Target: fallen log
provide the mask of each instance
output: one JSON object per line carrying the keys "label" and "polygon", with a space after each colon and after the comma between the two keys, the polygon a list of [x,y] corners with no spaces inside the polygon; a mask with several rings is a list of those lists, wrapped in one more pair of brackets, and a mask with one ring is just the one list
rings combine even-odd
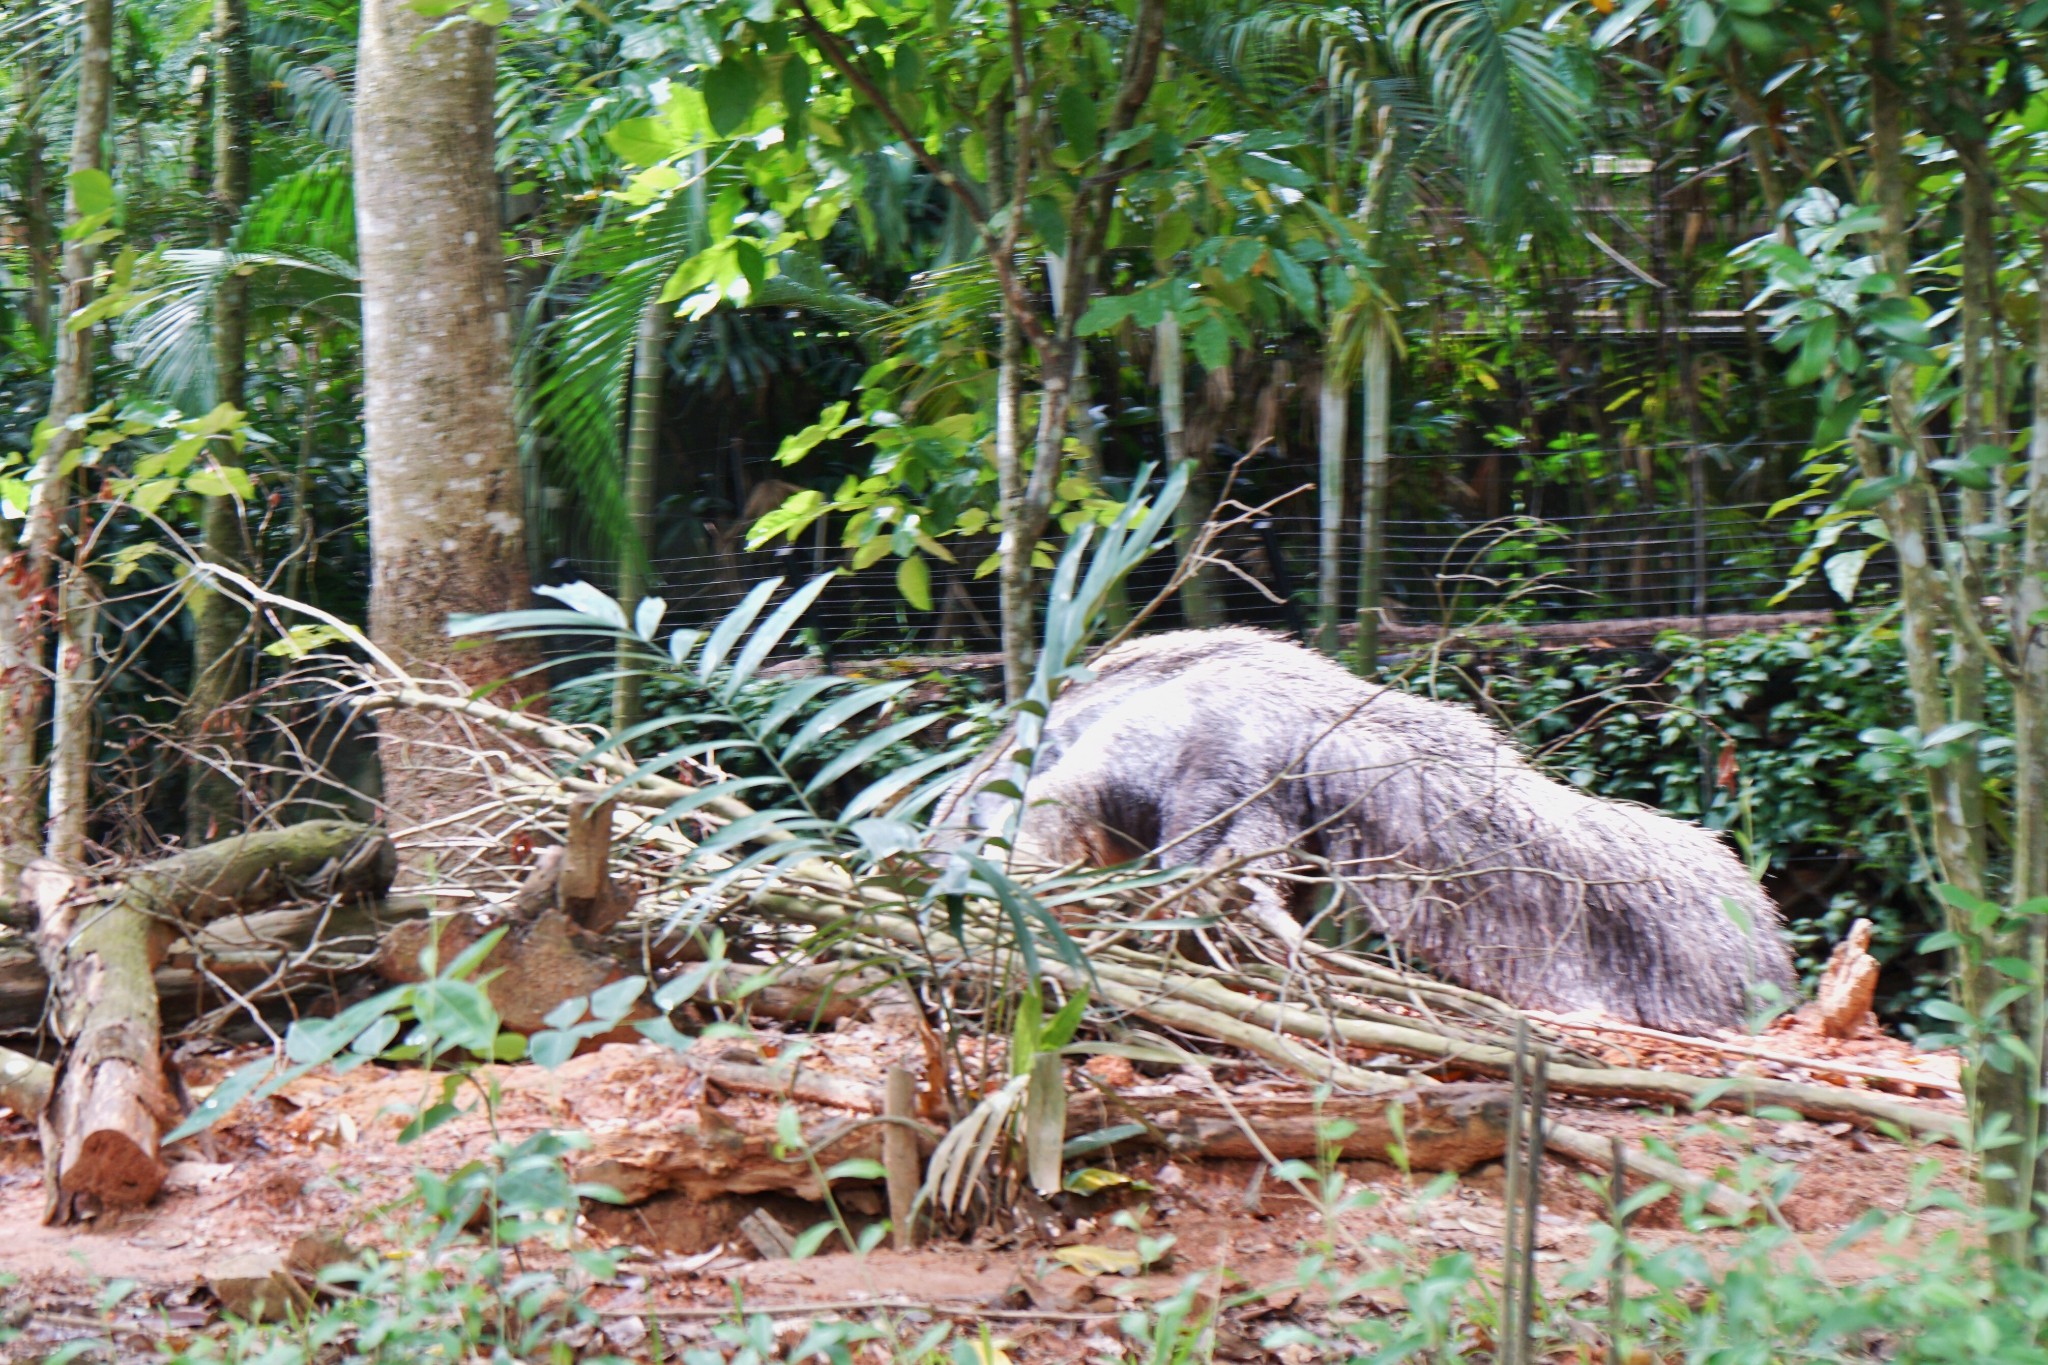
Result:
{"label": "fallen log", "polygon": [[[1507,1089],[1497,1084],[1438,1085],[1387,1096],[1250,1095],[1232,1098],[1182,1093],[1140,1095],[1099,1088],[1069,1095],[1065,1133],[1068,1141],[1121,1127],[1137,1129],[1116,1139],[1119,1147],[1161,1147],[1175,1156],[1317,1160],[1331,1153],[1350,1160],[1402,1160],[1412,1169],[1462,1171],[1505,1153]],[[683,1085],[700,1076],[704,1087],[693,1115],[641,1123],[620,1132],[595,1134],[592,1151],[577,1178],[610,1186],[633,1204],[674,1189],[695,1197],[775,1191],[820,1198],[812,1169],[776,1154],[772,1131],[738,1127],[710,1101],[721,1090],[827,1106],[856,1115],[883,1115],[887,1106],[884,1086],[827,1073],[684,1055],[673,1059]],[[821,1168],[848,1157],[881,1154],[883,1125],[842,1117],[814,1126]],[[1340,1122],[1350,1130],[1331,1138]]]}
{"label": "fallen log", "polygon": [[1506,1149],[1509,1090],[1495,1084],[1444,1084],[1384,1095],[1219,1096],[1194,1094],[1140,1095],[1101,1088],[1068,1098],[1069,1140],[1127,1123],[1143,1124],[1145,1132],[1125,1140],[1131,1143],[1162,1146],[1175,1155],[1228,1158],[1317,1160],[1326,1157],[1401,1163],[1418,1170],[1463,1171],[1502,1156]]}
{"label": "fallen log", "polygon": [[40,1124],[45,1167],[46,1222],[72,1223],[101,1209],[146,1204],[165,1178],[157,1138],[179,1116],[160,1059],[160,1005],[153,974],[172,938],[229,914],[256,910],[289,894],[311,890],[344,898],[382,895],[396,868],[395,851],[380,830],[330,819],[236,836],[135,869],[102,886],[46,860],[30,866],[22,878],[23,895],[37,910],[37,949],[49,979],[49,1024],[62,1049]]}
{"label": "fallen log", "polygon": [[700,1104],[693,1113],[638,1123],[623,1131],[593,1134],[594,1147],[576,1169],[577,1181],[610,1187],[628,1204],[638,1204],[665,1192],[678,1191],[700,1201],[726,1194],[787,1193],[816,1202],[825,1194],[818,1174],[841,1161],[858,1158],[879,1162],[882,1154],[882,1125],[875,1120],[851,1119],[815,1127],[804,1137],[812,1161],[803,1152],[783,1153],[773,1123],[750,1128],[736,1125],[714,1106]]}
{"label": "fallen log", "polygon": [[[254,993],[287,994],[324,982],[374,954],[382,937],[393,925],[431,913],[435,902],[429,897],[388,897],[383,900],[295,906],[224,918],[172,943],[153,973],[164,1028],[184,1024],[229,999],[226,989],[248,998]],[[0,949],[0,1036],[31,1034],[42,1028],[48,1007],[48,975],[33,949]]]}

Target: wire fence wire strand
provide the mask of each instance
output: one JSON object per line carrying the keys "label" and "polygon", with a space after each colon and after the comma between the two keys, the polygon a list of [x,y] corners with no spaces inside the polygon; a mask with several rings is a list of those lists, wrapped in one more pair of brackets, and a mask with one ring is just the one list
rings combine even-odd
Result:
{"label": "wire fence wire strand", "polygon": [[[1800,548],[1787,529],[1803,508],[1768,519],[1772,504],[1758,501],[1709,507],[1701,544],[1696,544],[1691,510],[1646,508],[1549,516],[1402,518],[1387,523],[1381,608],[1387,625],[1464,626],[1488,619],[1532,623],[1607,621],[1829,608],[1845,605],[1826,575],[1815,573],[1787,591]],[[724,614],[765,578],[802,581],[827,570],[840,574],[801,623],[813,646],[832,652],[939,654],[995,648],[999,611],[994,576],[976,577],[975,569],[995,548],[992,536],[950,538],[957,563],[931,562],[929,609],[912,605],[899,591],[894,557],[853,572],[849,549],[824,549],[809,535],[801,546],[773,545],[652,561],[651,591],[665,600],[672,624],[699,624]],[[1311,507],[1276,511],[1219,537],[1204,575],[1227,623],[1290,631],[1315,615],[1318,522]],[[552,582],[587,581],[608,590],[616,585],[615,564],[587,557],[564,557],[549,567]],[[1340,564],[1344,619],[1354,616],[1359,547],[1351,545]],[[1879,589],[1896,575],[1887,552],[1879,549],[1862,569],[1859,590]],[[1169,557],[1156,556],[1133,575],[1132,593],[1155,591],[1171,572]],[[1151,621],[1153,629],[1182,626],[1174,609]]]}

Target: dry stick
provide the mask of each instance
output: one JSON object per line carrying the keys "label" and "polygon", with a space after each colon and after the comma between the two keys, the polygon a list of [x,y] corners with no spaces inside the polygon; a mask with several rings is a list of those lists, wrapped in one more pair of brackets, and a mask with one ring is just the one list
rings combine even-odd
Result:
{"label": "dry stick", "polygon": [[1541,1208],[1541,1186],[1544,1145],[1545,1113],[1548,1100],[1547,1057],[1542,1046],[1533,1048],[1533,1073],[1526,1115],[1526,1132],[1522,1138],[1529,1150],[1524,1164],[1524,1205],[1521,1227],[1522,1244],[1517,1250],[1519,1292],[1514,1337],[1519,1362],[1526,1365],[1532,1356],[1534,1304],[1538,1287],[1535,1271],[1536,1234]]}
{"label": "dry stick", "polygon": [[[1686,1101],[1745,1111],[1756,1105],[1780,1105],[1814,1116],[1887,1123],[1931,1137],[1959,1140],[1964,1133],[1962,1119],[1856,1091],[1747,1077],[1710,1078],[1634,1069],[1557,1066],[1548,1068],[1549,1085],[1563,1093]],[[1204,1008],[1305,1037],[1427,1057],[1499,1075],[1510,1074],[1514,1054],[1498,1046],[1462,1042],[1416,1027],[1402,1027],[1349,1019],[1327,1019],[1304,1010],[1252,998],[1211,982],[1185,979],[1168,982],[1155,975],[1144,984],[1200,1004]],[[1142,974],[1107,963],[1096,963],[1097,974],[1135,985]]]}
{"label": "dry stick", "polygon": [[915,1119],[915,1082],[909,1071],[899,1067],[890,1067],[886,1075],[884,1112],[888,1117],[906,1122],[891,1124],[884,1129],[882,1140],[893,1243],[896,1250],[907,1251],[914,1246],[913,1208],[921,1177],[915,1136],[904,1124]]}
{"label": "dry stick", "polygon": [[1597,1037],[1617,1034],[1655,1040],[1700,1051],[1758,1059],[1796,1068],[1938,1090],[1957,1095],[1965,1093],[1959,1084],[1937,1076],[1920,1076],[1828,1060],[1800,1057],[1718,1039],[1689,1037],[1643,1026],[1604,1022],[1597,1025],[1561,1022],[1554,1027]]}
{"label": "dry stick", "polygon": [[1521,1342],[1514,1331],[1519,1315],[1521,1261],[1519,1255],[1521,1241],[1519,1225],[1524,1201],[1522,1195],[1528,1151],[1524,1138],[1528,1102],[1527,1079],[1528,1030],[1525,1024],[1517,1023],[1510,1074],[1511,1098],[1504,1168],[1503,1203],[1502,1289],[1498,1328],[1502,1365],[1521,1365]]}
{"label": "dry stick", "polygon": [[1609,1268],[1608,1303],[1610,1314],[1607,1348],[1609,1361],[1619,1365],[1625,1360],[1622,1350],[1625,1325],[1626,1295],[1625,1291],[1627,1218],[1625,1177],[1626,1163],[1625,1145],[1621,1137],[1610,1137],[1611,1178],[1609,1192],[1613,1240]]}
{"label": "dry stick", "polygon": [[[1181,1001],[1147,1000],[1142,1009],[1123,1003],[1135,995],[1133,972],[1096,962],[1095,978],[1115,980],[1118,1006],[1235,1046],[1246,1046],[1286,1065],[1295,1052],[1267,1030],[1248,1033],[1241,1023],[1265,1024],[1267,1029],[1321,1041],[1340,1040],[1353,1045],[1449,1063],[1498,1076],[1508,1075],[1513,1053],[1501,1047],[1458,1042],[1419,1028],[1401,1028],[1346,1019],[1329,1020],[1207,983],[1183,979],[1170,984],[1160,976],[1140,974],[1145,990],[1172,991]],[[1672,1102],[1746,1112],[1758,1106],[1780,1105],[1812,1117],[1891,1125],[1924,1137],[1961,1142],[1967,1134],[1963,1119],[1862,1092],[1751,1077],[1710,1078],[1646,1070],[1558,1065],[1549,1068],[1549,1087],[1561,1093]],[[800,893],[778,891],[757,895],[752,904],[765,913],[822,926],[843,925],[845,914],[805,901]],[[918,947],[924,942],[913,926],[898,928],[887,924],[894,916],[877,905],[864,919],[864,926],[895,942]],[[1337,1080],[1328,1069],[1305,1073],[1319,1080]],[[1369,1091],[1388,1088],[1385,1076],[1363,1087]],[[1048,973],[1072,974],[1064,965],[1047,964]],[[1370,1077],[1360,1068],[1337,1063],[1343,1071]]]}

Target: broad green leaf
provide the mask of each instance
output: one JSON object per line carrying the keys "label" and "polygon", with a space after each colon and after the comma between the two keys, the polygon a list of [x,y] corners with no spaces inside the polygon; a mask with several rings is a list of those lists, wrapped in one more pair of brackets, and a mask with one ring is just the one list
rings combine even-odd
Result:
{"label": "broad green leaf", "polygon": [[68,173],[66,180],[72,207],[77,217],[84,218],[111,213],[116,204],[113,182],[107,172],[98,168],[89,167]]}
{"label": "broad green leaf", "polygon": [[189,491],[208,497],[233,496],[245,501],[252,499],[254,494],[253,484],[247,472],[239,467],[223,465],[196,471],[187,476],[185,483]]}
{"label": "broad green leaf", "polygon": [[789,1259],[795,1261],[806,1259],[816,1253],[826,1240],[839,1229],[834,1222],[827,1220],[814,1225],[806,1230],[795,1239],[789,1253]]}
{"label": "broad green leaf", "polygon": [[824,1177],[828,1183],[846,1179],[871,1180],[882,1180],[886,1178],[886,1170],[879,1161],[866,1158],[852,1158],[837,1163],[825,1170]]}
{"label": "broad green leaf", "polygon": [[904,599],[919,611],[930,611],[932,607],[929,563],[920,555],[913,554],[900,560],[895,577],[898,590]]}
{"label": "broad green leaf", "polygon": [[723,694],[728,699],[753,676],[757,668],[804,616],[833,580],[833,575],[825,574],[814,578],[789,596],[752,635],[733,663]]}
{"label": "broad green leaf", "polygon": [[1143,1269],[1145,1263],[1137,1251],[1093,1245],[1077,1245],[1055,1248],[1049,1254],[1051,1259],[1087,1275],[1135,1275]]}
{"label": "broad green leaf", "polygon": [[616,1022],[627,1014],[645,990],[648,983],[644,976],[629,976],[598,989],[590,997],[589,1010],[594,1019],[607,1022]]}
{"label": "broad green leaf", "polygon": [[259,1086],[274,1069],[273,1058],[267,1056],[243,1065],[215,1086],[184,1120],[163,1137],[161,1145],[168,1146],[210,1128]]}
{"label": "broad green leaf", "polygon": [[1297,189],[1305,189],[1313,183],[1308,174],[1292,164],[1263,153],[1246,152],[1239,161],[1246,173],[1256,179]]}
{"label": "broad green leaf", "polygon": [[1092,96],[1083,85],[1069,82],[1062,87],[1056,101],[1057,118],[1063,137],[1083,159],[1094,158],[1099,147],[1099,125],[1096,105]]}
{"label": "broad green leaf", "polygon": [[707,640],[699,657],[697,672],[700,681],[708,682],[724,661],[743,633],[748,629],[784,581],[777,576],[760,581],[736,607],[723,618]]}
{"label": "broad green leaf", "polygon": [[[265,647],[264,652],[273,656],[294,659],[300,659],[336,643],[349,642],[350,636],[344,631],[323,622],[291,626],[285,636]],[[126,575],[117,570],[114,581],[119,584]]]}
{"label": "broad green leaf", "polygon": [[712,132],[722,136],[731,135],[745,125],[759,96],[759,83],[753,71],[741,61],[729,58],[710,69],[703,77],[701,89]]}

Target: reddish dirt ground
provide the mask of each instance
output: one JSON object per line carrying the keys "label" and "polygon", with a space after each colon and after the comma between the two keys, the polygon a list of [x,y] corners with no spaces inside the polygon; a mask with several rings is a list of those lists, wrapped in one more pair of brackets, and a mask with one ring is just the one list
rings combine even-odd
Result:
{"label": "reddish dirt ground", "polygon": [[[802,1261],[759,1259],[737,1224],[759,1207],[797,1231],[818,1220],[819,1208],[786,1195],[697,1200],[671,1193],[630,1209],[588,1204],[578,1230],[589,1245],[626,1248],[622,1279],[585,1297],[604,1314],[602,1348],[639,1358],[700,1333],[741,1295],[749,1306],[810,1306],[792,1322],[885,1300],[906,1334],[945,1316],[999,1328],[1013,1359],[1078,1360],[1114,1344],[1116,1313],[1176,1292],[1196,1273],[1228,1271],[1235,1286],[1276,1286],[1273,1294],[1232,1314],[1226,1327],[1241,1348],[1300,1304],[1290,1288],[1302,1247],[1330,1239],[1315,1207],[1248,1161],[1172,1161],[1152,1153],[1122,1169],[1152,1187],[1078,1202],[1062,1197],[1020,1231],[904,1253],[824,1254]],[[29,1124],[0,1118],[0,1266],[18,1282],[0,1292],[0,1320],[24,1334],[0,1359],[38,1360],[63,1340],[110,1326],[125,1349],[142,1352],[151,1338],[208,1330],[219,1314],[205,1282],[221,1265],[284,1254],[297,1237],[338,1233],[357,1246],[379,1244],[378,1212],[408,1194],[415,1169],[449,1172],[489,1151],[493,1125],[473,1112],[406,1146],[397,1141],[405,1110],[428,1100],[422,1073],[368,1066],[341,1077],[318,1072],[174,1151],[170,1182],[152,1207],[105,1216],[82,1230],[44,1228],[39,1154]],[[1827,1250],[1828,1241],[1868,1211],[1904,1209],[1917,1164],[1934,1162],[1937,1186],[1966,1189],[1960,1153],[1948,1148],[1912,1149],[1846,1126],[1735,1115],[1691,1116],[1566,1100],[1553,1105],[1556,1118],[1593,1133],[1662,1138],[1695,1173],[1766,1163],[1797,1173],[1781,1217],[1835,1276],[1854,1277],[1879,1270],[1879,1252]],[[605,1132],[657,1130],[679,1103],[652,1044],[611,1044],[550,1074],[532,1066],[497,1067],[496,1137],[516,1139],[546,1128]],[[1346,1189],[1377,1196],[1369,1208],[1346,1214],[1339,1264],[1370,1262],[1374,1237],[1394,1238],[1425,1259],[1457,1250],[1495,1266],[1502,1237],[1502,1166],[1493,1161],[1445,1183],[1372,1162],[1345,1162]],[[1546,1166],[1538,1241],[1539,1272],[1551,1282],[1589,1259],[1606,1212],[1602,1184],[1572,1164],[1553,1157]],[[1770,1049],[1940,1079],[1953,1074],[1946,1058],[1921,1058],[1891,1039],[1821,1040],[1789,1026],[1762,1041]],[[1149,1275],[1084,1274],[1054,1259],[1061,1246],[1133,1247],[1137,1233],[1110,1223],[1117,1200],[1141,1212],[1146,1236],[1173,1236],[1172,1260]],[[817,1039],[819,1065],[855,1080],[877,1079],[885,1059],[865,1029]],[[1733,1234],[1683,1232],[1674,1197],[1639,1212],[1632,1235],[1652,1248],[1685,1237],[1726,1245]],[[734,1123],[771,1123],[778,1100],[727,1094],[717,1106]],[[1669,1044],[1621,1039],[1634,1064],[1700,1060]],[[102,1287],[131,1280],[136,1288],[110,1315],[96,1305]],[[202,1085],[243,1058],[223,1054],[192,1068]],[[880,1212],[876,1195],[857,1191],[847,1200],[856,1216]],[[1915,1238],[1943,1225],[1924,1217]]]}

